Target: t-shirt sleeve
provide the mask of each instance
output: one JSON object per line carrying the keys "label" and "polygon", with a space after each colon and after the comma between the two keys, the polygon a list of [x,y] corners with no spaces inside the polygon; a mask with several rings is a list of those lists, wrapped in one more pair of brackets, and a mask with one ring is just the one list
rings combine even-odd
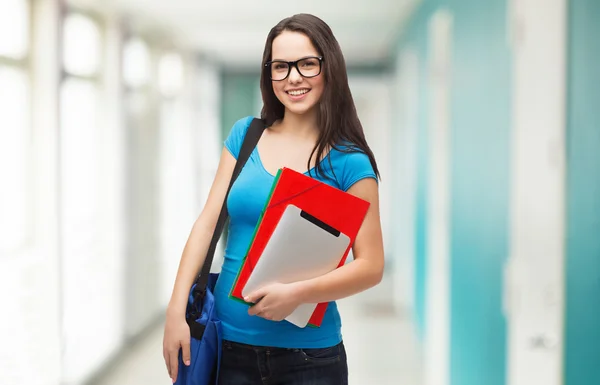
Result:
{"label": "t-shirt sleeve", "polygon": [[343,172],[342,180],[341,182],[343,191],[348,191],[354,184],[363,179],[368,178],[372,178],[378,181],[375,173],[368,156],[363,152],[353,152],[347,154]]}
{"label": "t-shirt sleeve", "polygon": [[252,115],[239,120],[235,122],[228,135],[224,143],[225,146],[232,155],[237,159],[248,128],[253,119]]}

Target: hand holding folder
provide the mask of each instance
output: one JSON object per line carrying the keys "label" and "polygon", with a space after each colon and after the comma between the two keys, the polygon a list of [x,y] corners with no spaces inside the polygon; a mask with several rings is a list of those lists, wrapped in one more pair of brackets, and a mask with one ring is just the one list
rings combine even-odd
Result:
{"label": "hand holding folder", "polygon": [[[243,301],[246,285],[257,287],[262,283],[272,280],[283,283],[313,278],[343,265],[361,226],[370,204],[366,201],[310,177],[287,168],[283,168],[277,174],[272,191],[255,231],[255,235],[231,292],[230,297]],[[319,304],[302,304],[287,320],[302,327],[308,324],[316,327],[320,326],[328,303]],[[257,274],[253,274],[258,265]],[[265,261],[260,263],[264,255]]]}

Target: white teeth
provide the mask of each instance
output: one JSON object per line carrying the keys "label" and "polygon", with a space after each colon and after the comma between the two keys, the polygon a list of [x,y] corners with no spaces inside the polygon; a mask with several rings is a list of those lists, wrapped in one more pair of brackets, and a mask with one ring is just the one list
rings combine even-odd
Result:
{"label": "white teeth", "polygon": [[289,94],[293,96],[299,96],[308,92],[308,90],[304,89],[306,90],[300,90],[288,91]]}

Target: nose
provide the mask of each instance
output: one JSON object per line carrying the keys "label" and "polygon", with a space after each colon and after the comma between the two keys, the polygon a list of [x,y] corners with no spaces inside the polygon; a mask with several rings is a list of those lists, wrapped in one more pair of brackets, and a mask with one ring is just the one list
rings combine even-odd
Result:
{"label": "nose", "polygon": [[291,70],[290,68],[290,73],[288,77],[288,81],[291,83],[298,83],[302,81],[302,77],[299,73],[295,66],[292,66]]}

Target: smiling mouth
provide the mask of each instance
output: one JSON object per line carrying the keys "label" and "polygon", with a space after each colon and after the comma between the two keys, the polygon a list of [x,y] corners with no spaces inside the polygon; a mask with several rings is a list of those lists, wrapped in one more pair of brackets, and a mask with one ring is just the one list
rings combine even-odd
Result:
{"label": "smiling mouth", "polygon": [[286,91],[289,95],[294,96],[300,96],[305,94],[309,92],[311,90],[307,89],[302,89],[298,90],[294,90]]}

